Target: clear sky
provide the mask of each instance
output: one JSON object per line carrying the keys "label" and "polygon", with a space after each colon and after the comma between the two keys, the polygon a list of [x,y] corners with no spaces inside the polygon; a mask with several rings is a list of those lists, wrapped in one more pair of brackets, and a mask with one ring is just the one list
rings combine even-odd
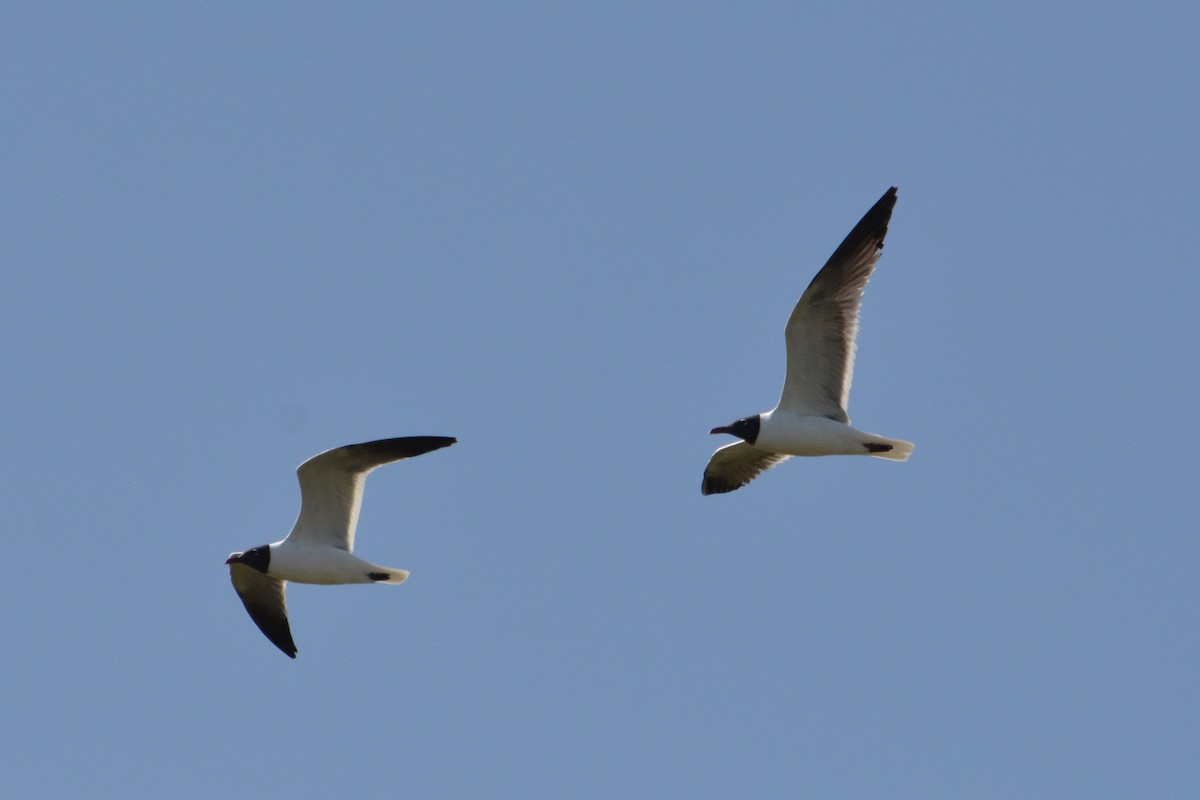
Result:
{"label": "clear sky", "polygon": [[[0,10],[0,264],[0,422],[5,513],[0,794],[8,797],[821,798],[1184,798],[1200,793],[1197,436],[1197,12],[1195,4],[453,3],[13,3]],[[720,438],[707,430],[774,405],[783,375],[783,323],[807,281],[888,186],[900,188],[883,258],[866,293],[850,412],[857,426],[918,445],[908,464],[865,458],[793,459],[732,495],[701,497],[701,471]],[[412,571],[404,586],[289,587],[297,661],[282,656],[251,623],[228,581],[227,554],[285,536],[299,506],[294,466],[326,448],[379,437],[457,435],[458,445],[372,474],[357,537],[361,556]]]}

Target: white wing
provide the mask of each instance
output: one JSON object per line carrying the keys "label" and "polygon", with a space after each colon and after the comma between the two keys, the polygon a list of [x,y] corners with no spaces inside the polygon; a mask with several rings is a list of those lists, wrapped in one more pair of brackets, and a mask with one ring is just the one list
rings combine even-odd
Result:
{"label": "white wing", "polygon": [[804,414],[823,416],[848,424],[847,406],[853,371],[855,341],[863,291],[881,254],[885,234],[896,199],[896,188],[892,186],[864,216],[813,279],[793,310],[786,327],[787,370],[779,405],[781,409]]}
{"label": "white wing", "polygon": [[456,439],[449,437],[420,436],[395,438],[340,447],[312,457],[297,468],[302,495],[301,511],[287,540],[302,544],[332,546],[352,552],[366,476],[369,472],[386,463],[423,454],[455,443]]}
{"label": "white wing", "polygon": [[764,471],[789,458],[790,456],[764,450],[744,442],[738,442],[719,448],[712,456],[705,470],[701,494],[706,495],[733,491],[748,483]]}

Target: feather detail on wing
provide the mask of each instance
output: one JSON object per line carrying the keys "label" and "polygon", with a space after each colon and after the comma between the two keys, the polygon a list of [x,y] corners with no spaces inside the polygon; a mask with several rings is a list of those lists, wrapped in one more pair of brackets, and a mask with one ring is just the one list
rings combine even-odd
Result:
{"label": "feather detail on wing", "polygon": [[288,621],[284,581],[269,576],[245,564],[235,563],[230,565],[231,580],[250,617],[267,638],[289,657],[295,658],[297,650],[292,638]]}
{"label": "feather detail on wing", "polygon": [[889,221],[897,196],[895,186],[887,191],[859,222],[813,279],[793,310],[786,327],[787,370],[779,408],[798,413],[823,416],[845,423],[849,422],[847,411],[854,361],[855,340],[863,291],[880,256]]}
{"label": "feather detail on wing", "polygon": [[744,442],[737,442],[720,448],[712,455],[705,470],[702,485],[702,494],[707,495],[734,491],[750,482],[762,472],[789,458],[790,456],[764,450]]}
{"label": "feather detail on wing", "polygon": [[339,447],[313,457],[301,464],[297,470],[302,496],[301,510],[288,540],[308,545],[333,546],[352,552],[366,476],[373,469],[394,461],[423,454],[456,443],[453,437],[417,436],[395,438]]}

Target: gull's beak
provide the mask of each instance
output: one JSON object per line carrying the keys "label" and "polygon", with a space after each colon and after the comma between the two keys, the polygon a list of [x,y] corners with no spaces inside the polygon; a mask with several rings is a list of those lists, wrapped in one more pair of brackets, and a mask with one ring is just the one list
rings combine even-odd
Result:
{"label": "gull's beak", "polygon": [[729,427],[724,426],[714,427],[710,432],[710,435],[715,434],[726,434],[730,433]]}

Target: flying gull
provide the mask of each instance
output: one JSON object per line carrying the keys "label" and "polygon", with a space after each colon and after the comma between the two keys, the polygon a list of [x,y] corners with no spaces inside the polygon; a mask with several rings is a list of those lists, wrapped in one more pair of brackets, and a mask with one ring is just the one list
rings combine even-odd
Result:
{"label": "flying gull", "polygon": [[744,486],[762,472],[793,456],[866,455],[898,461],[907,461],[915,445],[851,428],[846,406],[852,378],[859,313],[863,291],[881,254],[885,234],[898,195],[892,186],[864,216],[813,279],[792,312],[785,329],[787,359],[786,374],[781,397],[775,409],[712,429],[711,434],[728,433],[743,440],[720,448],[712,456],[704,472],[702,495],[726,493]]}
{"label": "flying gull", "polygon": [[409,576],[406,570],[378,566],[352,555],[366,475],[380,465],[416,456],[456,443],[453,437],[416,436],[381,440],[335,448],[310,458],[297,468],[302,496],[301,510],[290,534],[281,541],[230,554],[227,560],[233,584],[251,618],[271,642],[293,659],[297,652],[288,623],[285,593],[286,581],[314,584],[401,583]]}

